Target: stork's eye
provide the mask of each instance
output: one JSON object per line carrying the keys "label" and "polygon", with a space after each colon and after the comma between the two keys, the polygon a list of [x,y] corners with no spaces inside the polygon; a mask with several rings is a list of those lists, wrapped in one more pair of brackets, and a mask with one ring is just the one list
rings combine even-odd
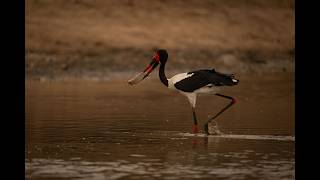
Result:
{"label": "stork's eye", "polygon": [[153,57],[153,59],[159,62],[160,60],[159,54],[157,52]]}

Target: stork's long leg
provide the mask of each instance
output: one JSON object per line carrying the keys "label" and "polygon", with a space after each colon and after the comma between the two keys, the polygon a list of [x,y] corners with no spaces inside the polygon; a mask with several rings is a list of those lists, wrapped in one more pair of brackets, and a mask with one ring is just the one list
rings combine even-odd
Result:
{"label": "stork's long leg", "polygon": [[209,134],[208,129],[208,124],[216,118],[226,110],[234,104],[236,103],[236,100],[232,97],[220,94],[216,93],[218,94],[215,94],[215,95],[226,98],[231,100],[231,102],[225,107],[221,110],[214,116],[207,121],[204,126],[204,131],[205,129],[206,134]]}
{"label": "stork's long leg", "polygon": [[198,131],[197,123],[198,125],[197,121],[195,109],[196,108],[192,107],[193,116],[194,124],[192,130],[192,131],[194,134],[199,132]]}
{"label": "stork's long leg", "polygon": [[198,133],[198,128],[197,123],[198,125],[197,121],[195,109],[196,101],[197,97],[196,93],[183,93],[188,99],[189,102],[192,108],[193,118],[194,124],[192,128],[192,132],[194,133]]}

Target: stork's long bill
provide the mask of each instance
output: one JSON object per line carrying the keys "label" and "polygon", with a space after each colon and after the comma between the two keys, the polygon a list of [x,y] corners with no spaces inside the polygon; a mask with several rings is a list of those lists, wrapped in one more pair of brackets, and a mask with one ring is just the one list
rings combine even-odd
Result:
{"label": "stork's long bill", "polygon": [[151,61],[143,71],[139,73],[135,76],[132,79],[128,80],[128,84],[133,85],[137,84],[147,77],[157,66],[160,62],[160,58],[158,53],[156,53],[153,57]]}

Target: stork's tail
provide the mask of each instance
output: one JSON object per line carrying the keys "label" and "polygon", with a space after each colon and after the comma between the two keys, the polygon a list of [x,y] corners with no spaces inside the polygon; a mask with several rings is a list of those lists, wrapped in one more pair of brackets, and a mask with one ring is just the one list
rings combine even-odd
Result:
{"label": "stork's tail", "polygon": [[239,82],[239,80],[234,78],[232,78],[233,85],[237,85]]}
{"label": "stork's tail", "polygon": [[232,83],[232,85],[237,85],[239,82],[239,80],[235,78],[235,75],[233,74],[227,74],[227,76],[231,79]]}

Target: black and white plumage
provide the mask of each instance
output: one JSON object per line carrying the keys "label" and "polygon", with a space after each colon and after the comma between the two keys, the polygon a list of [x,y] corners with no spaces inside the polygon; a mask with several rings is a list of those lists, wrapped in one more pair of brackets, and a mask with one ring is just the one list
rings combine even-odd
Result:
{"label": "black and white plumage", "polygon": [[175,82],[174,86],[178,89],[185,92],[193,92],[199,89],[204,87],[208,87],[210,88],[214,86],[228,86],[233,85],[239,81],[235,79],[233,79],[235,75],[224,74],[217,72],[213,69],[212,70],[208,70],[204,69],[205,70],[200,70],[189,72],[184,76],[186,77],[182,79],[177,82]]}
{"label": "black and white plumage", "polygon": [[209,94],[216,93],[220,90],[222,86],[230,86],[235,85],[240,81],[236,79],[234,79],[234,74],[225,74],[217,72],[213,69],[212,70],[208,70],[204,69],[205,70],[199,70],[186,73],[177,74],[168,80],[169,82],[169,88],[177,90],[188,98],[192,106],[195,107],[196,99],[196,95],[199,94]]}
{"label": "black and white plumage", "polygon": [[232,86],[238,84],[239,80],[234,78],[236,77],[232,74],[226,74],[218,72],[213,69],[209,70],[205,69],[184,73],[177,74],[169,79],[167,79],[164,71],[165,67],[168,57],[167,50],[158,50],[153,57],[151,63],[147,66],[145,70],[136,76],[132,79],[127,82],[132,85],[138,83],[147,77],[160,62],[159,77],[162,83],[170,89],[175,90],[179,92],[183,95],[187,97],[192,107],[194,124],[193,130],[194,134],[198,132],[197,125],[197,120],[195,111],[196,99],[198,94],[212,94],[232,100],[230,104],[219,112],[217,115],[210,119],[208,121],[205,125],[205,131],[208,135],[208,123],[218,116],[225,110],[235,103],[235,99],[231,97],[216,93],[223,87],[228,86]]}

